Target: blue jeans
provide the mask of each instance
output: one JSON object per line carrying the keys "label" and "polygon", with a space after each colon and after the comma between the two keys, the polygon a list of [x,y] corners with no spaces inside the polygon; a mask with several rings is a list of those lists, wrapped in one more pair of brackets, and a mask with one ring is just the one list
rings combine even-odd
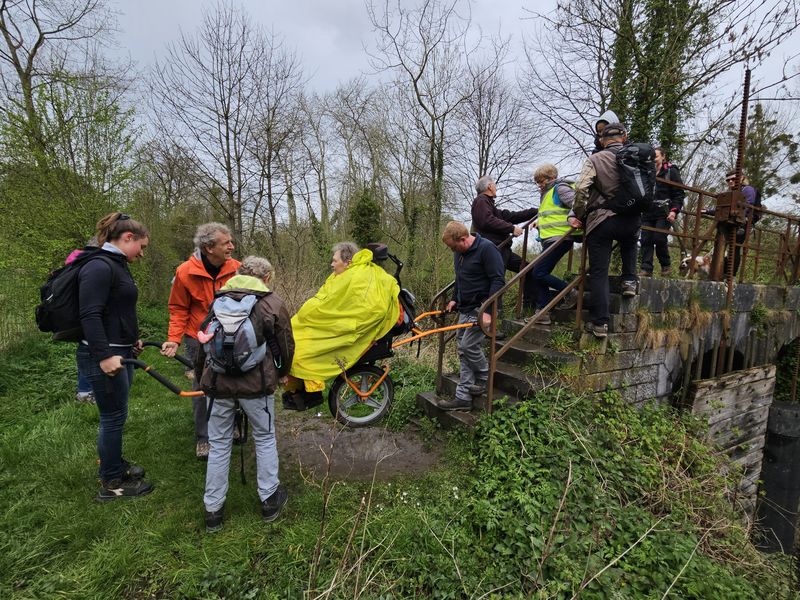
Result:
{"label": "blue jeans", "polygon": [[78,360],[78,351],[83,344],[78,344],[78,348],[76,350],[77,380],[77,393],[88,393],[92,391],[91,386]]}
{"label": "blue jeans", "polygon": [[[573,247],[573,241],[569,239],[565,239],[548,255],[543,258],[545,259],[538,260],[530,276],[533,282],[535,288],[537,309],[541,309],[548,304],[552,297],[549,290],[552,289],[558,292],[567,287],[567,283],[559,278],[551,274],[553,270],[562,257],[568,253]],[[549,248],[558,241],[559,237],[550,239],[546,239],[542,241],[543,252]]]}
{"label": "blue jeans", "polygon": [[[100,418],[97,440],[97,450],[100,460],[100,478],[105,483],[122,476],[125,470],[122,460],[122,435],[128,412],[129,391],[133,380],[134,366],[126,365],[123,371],[112,377],[104,374],[99,365],[99,361],[91,356],[88,347],[79,343],[77,354],[79,368],[85,373],[94,394]],[[113,350],[124,358],[133,358],[133,350],[130,346]]]}
{"label": "blue jeans", "polygon": [[[204,499],[205,508],[209,511],[217,511],[224,505],[228,489],[229,471],[233,439],[234,421],[236,402],[231,399],[214,399],[208,427],[210,450],[208,458]],[[246,413],[249,420],[255,447],[257,475],[257,486],[259,498],[262,502],[271,496],[279,485],[279,463],[275,433],[274,410],[274,395],[251,399],[240,399],[239,404]]]}

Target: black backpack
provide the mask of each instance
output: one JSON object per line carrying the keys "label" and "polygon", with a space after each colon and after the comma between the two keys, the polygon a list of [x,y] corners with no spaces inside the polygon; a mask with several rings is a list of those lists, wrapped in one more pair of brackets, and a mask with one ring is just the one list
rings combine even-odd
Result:
{"label": "black backpack", "polygon": [[654,148],[650,144],[642,143],[627,143],[615,154],[619,180],[619,186],[613,197],[606,197],[606,203],[605,207],[620,215],[642,214],[650,209],[653,203],[656,179],[655,154]]}
{"label": "black backpack", "polygon": [[106,262],[112,268],[112,286],[114,285],[115,271],[112,258],[105,256],[101,248],[87,247],[73,262],[52,272],[45,283],[40,288],[40,303],[35,310],[36,324],[40,331],[53,333],[53,340],[74,342],[82,340],[83,334],[79,314],[79,275],[82,268],[90,261],[96,259]]}

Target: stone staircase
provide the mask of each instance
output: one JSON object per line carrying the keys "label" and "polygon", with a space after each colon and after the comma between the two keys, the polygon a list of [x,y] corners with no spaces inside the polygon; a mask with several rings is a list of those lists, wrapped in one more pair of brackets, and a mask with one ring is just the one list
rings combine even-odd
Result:
{"label": "stone staircase", "polygon": [[[496,364],[494,383],[494,399],[505,397],[512,403],[534,398],[537,393],[549,387],[566,386],[575,391],[599,392],[609,388],[619,390],[628,401],[638,403],[657,396],[658,388],[652,382],[658,379],[660,366],[664,361],[664,352],[641,352],[637,344],[636,335],[640,297],[626,298],[621,296],[619,279],[612,276],[610,310],[609,337],[599,341],[589,334],[575,329],[575,311],[551,310],[552,325],[544,326],[536,324],[509,348]],[[444,428],[473,427],[481,413],[487,409],[487,396],[474,398],[472,411],[443,411],[438,406],[439,400],[453,398],[458,380],[458,372],[443,374],[439,394],[434,391],[418,393],[417,404],[427,416],[440,422]],[[524,322],[506,318],[500,326],[506,334],[506,340],[497,342],[497,349],[504,348],[509,339],[523,327]],[[584,310],[581,317],[584,324],[588,318],[588,311]],[[649,282],[642,282],[642,293],[646,293]]]}

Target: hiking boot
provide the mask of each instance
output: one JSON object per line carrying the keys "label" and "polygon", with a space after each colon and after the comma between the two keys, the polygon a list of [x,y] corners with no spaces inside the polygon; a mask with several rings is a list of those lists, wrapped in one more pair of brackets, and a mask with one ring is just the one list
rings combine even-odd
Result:
{"label": "hiking boot", "polygon": [[196,445],[196,457],[201,460],[208,460],[208,457],[210,449],[210,445],[208,441],[199,441]]}
{"label": "hiking boot", "polygon": [[206,533],[213,533],[222,529],[224,520],[224,505],[216,511],[205,511],[205,517]]}
{"label": "hiking boot", "polygon": [[288,491],[284,485],[280,484],[272,495],[262,502],[261,511],[263,520],[267,522],[271,522],[277,519],[283,507],[286,503],[288,499]]}
{"label": "hiking boot", "polygon": [[476,384],[472,384],[466,387],[471,396],[480,396],[486,393],[486,383],[482,384],[478,383]]}
{"label": "hiking boot", "polygon": [[91,392],[80,392],[76,393],[76,401],[80,403],[94,404],[96,403],[94,394],[90,391]]}
{"label": "hiking boot", "polygon": [[454,399],[455,400],[441,401],[438,403],[438,407],[442,410],[449,411],[461,410],[472,411],[472,402]]}
{"label": "hiking boot", "polygon": [[623,297],[633,297],[637,295],[637,282],[633,281],[623,281],[621,285],[621,293]]}
{"label": "hiking boot", "polygon": [[639,272],[638,276],[641,277],[651,277],[653,273],[646,271],[643,270]]}
{"label": "hiking boot", "polygon": [[154,486],[152,484],[141,479],[135,479],[117,478],[103,483],[95,499],[99,502],[105,502],[121,498],[130,498],[145,495],[151,492]]}
{"label": "hiking boot", "polygon": [[[539,325],[551,325],[552,321],[549,313],[547,313],[538,317],[535,322]],[[523,319],[526,324],[534,320],[534,316]]]}
{"label": "hiking boot", "polygon": [[556,307],[563,310],[569,310],[573,308],[577,305],[578,298],[578,294],[577,290],[573,289],[568,292],[568,293],[561,301]]}
{"label": "hiking boot", "polygon": [[600,339],[608,337],[608,324],[596,324],[592,322],[588,322],[586,325],[586,331],[591,334],[596,338]]}
{"label": "hiking boot", "polygon": [[672,270],[670,266],[666,266],[668,267],[662,267],[661,272],[661,276],[664,277],[668,277],[672,274]]}

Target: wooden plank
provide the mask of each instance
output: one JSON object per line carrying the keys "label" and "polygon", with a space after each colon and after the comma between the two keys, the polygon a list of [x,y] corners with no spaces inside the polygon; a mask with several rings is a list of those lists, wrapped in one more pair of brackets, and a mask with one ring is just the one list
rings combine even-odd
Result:
{"label": "wooden plank", "polygon": [[775,374],[775,365],[762,365],[760,366],[751,368],[726,374],[716,378],[696,381],[692,386],[697,390],[704,390],[738,385],[765,379],[774,378]]}
{"label": "wooden plank", "polygon": [[770,406],[772,402],[772,394],[758,395],[736,394],[725,398],[719,397],[705,399],[703,408],[693,407],[692,414],[702,417],[711,425],[731,418],[739,414],[761,408]]}
{"label": "wooden plank", "polygon": [[728,448],[764,435],[766,432],[770,406],[766,405],[737,415],[725,420],[719,421],[710,426],[706,436],[721,448]]}

